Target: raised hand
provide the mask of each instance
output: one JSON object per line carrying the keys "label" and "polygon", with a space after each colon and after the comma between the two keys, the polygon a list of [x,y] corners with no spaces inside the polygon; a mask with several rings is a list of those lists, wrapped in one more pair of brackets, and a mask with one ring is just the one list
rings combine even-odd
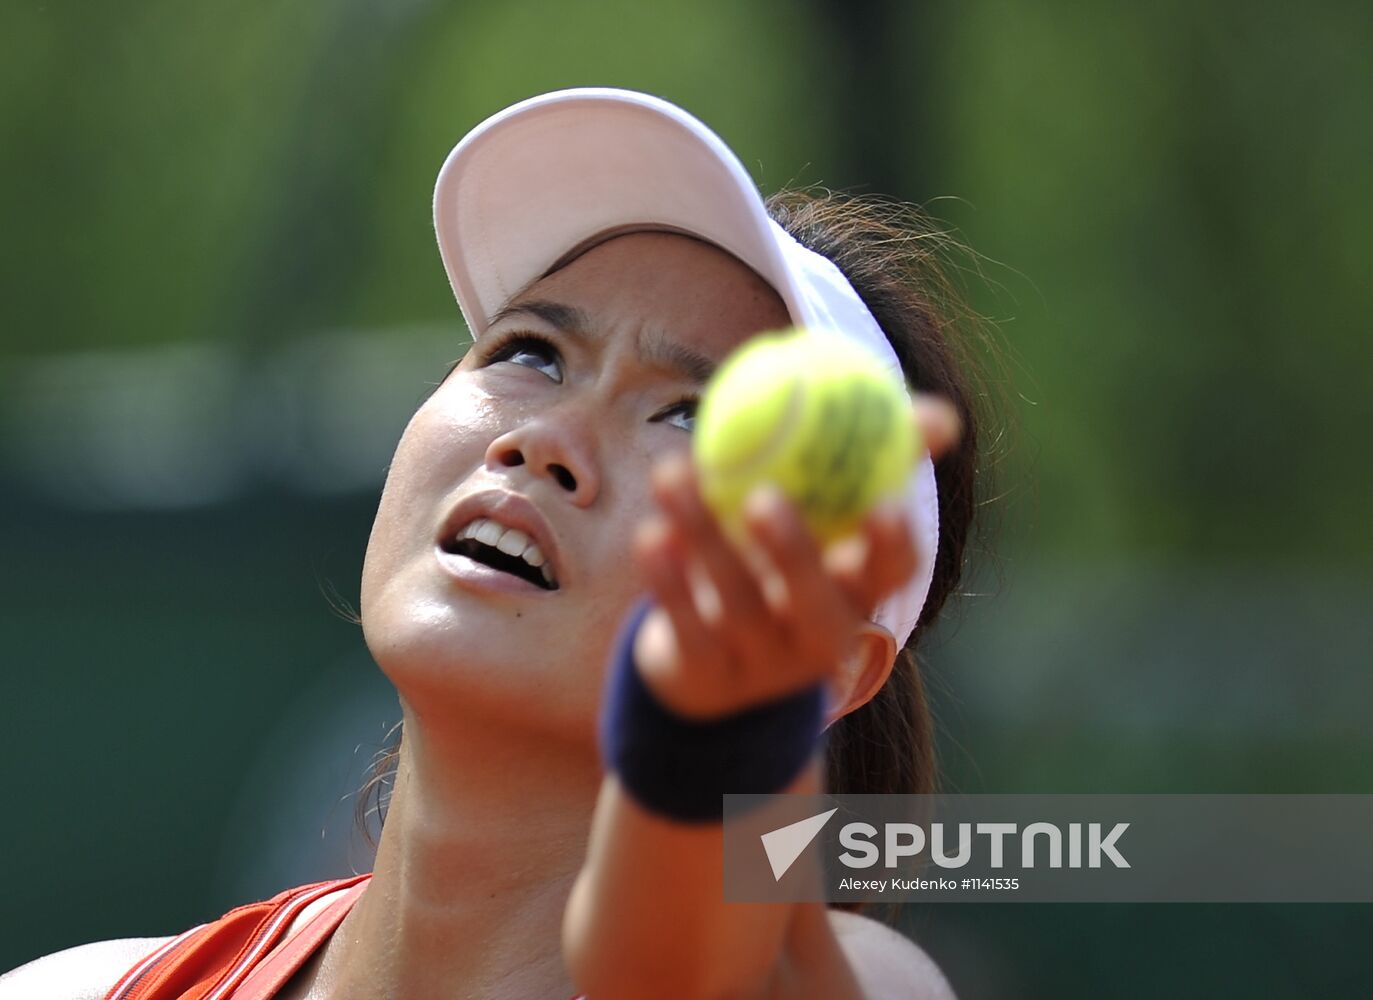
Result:
{"label": "raised hand", "polygon": [[[634,654],[644,680],[663,704],[686,718],[714,718],[789,694],[834,675],[850,652],[859,628],[882,600],[905,581],[916,567],[915,544],[898,504],[888,501],[871,510],[855,535],[823,549],[806,528],[795,506],[776,490],[765,486],[751,495],[745,507],[746,541],[732,541],[702,499],[694,467],[687,455],[673,455],[653,469],[653,493],[661,510],[638,527],[634,547],[635,561],[657,604],[638,633]],[[955,445],[960,434],[957,413],[946,400],[922,395],[912,405],[912,416],[932,457],[937,458]]]}

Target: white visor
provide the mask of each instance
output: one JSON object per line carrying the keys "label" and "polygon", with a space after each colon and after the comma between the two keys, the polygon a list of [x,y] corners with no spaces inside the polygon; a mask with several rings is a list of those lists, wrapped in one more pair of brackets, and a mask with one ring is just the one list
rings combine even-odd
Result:
{"label": "white visor", "polygon": [[[441,255],[460,308],[475,339],[483,335],[497,311],[573,249],[609,231],[659,228],[692,234],[736,256],[773,286],[797,325],[833,331],[878,356],[897,379],[902,377],[898,360],[875,319],[835,264],[802,246],[768,216],[762,197],[740,161],[714,132],[680,108],[650,95],[610,88],[580,88],[549,93],[513,105],[476,126],[451,151],[439,173],[434,196],[434,221]],[[904,647],[918,619],[930,587],[938,541],[938,506],[933,466],[927,453],[912,472],[904,500],[919,553],[916,572],[872,617]]]}

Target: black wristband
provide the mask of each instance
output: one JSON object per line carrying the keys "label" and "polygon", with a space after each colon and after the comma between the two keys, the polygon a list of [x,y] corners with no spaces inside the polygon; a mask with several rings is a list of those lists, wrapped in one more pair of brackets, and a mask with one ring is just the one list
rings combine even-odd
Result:
{"label": "black wristband", "polygon": [[646,809],[685,823],[721,822],[724,793],[769,793],[781,791],[799,775],[821,740],[825,699],[821,682],[783,698],[711,720],[684,719],[660,703],[643,681],[632,656],[636,634],[653,603],[645,598],[634,606],[618,636],[609,670],[599,735],[602,758],[607,768],[617,774],[623,787]]}

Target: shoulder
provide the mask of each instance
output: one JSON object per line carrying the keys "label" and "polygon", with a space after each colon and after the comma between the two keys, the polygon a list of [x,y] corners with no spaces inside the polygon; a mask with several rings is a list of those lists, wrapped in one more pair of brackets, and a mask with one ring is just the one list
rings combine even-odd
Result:
{"label": "shoulder", "polygon": [[879,921],[857,914],[840,910],[828,910],[830,926],[866,997],[908,996],[922,1000],[956,1000],[953,990],[936,964],[913,940]]}
{"label": "shoulder", "polygon": [[69,948],[34,960],[0,977],[0,1000],[29,1000],[40,997],[56,1000],[101,1000],[120,977],[140,960],[171,939],[167,937],[106,940]]}

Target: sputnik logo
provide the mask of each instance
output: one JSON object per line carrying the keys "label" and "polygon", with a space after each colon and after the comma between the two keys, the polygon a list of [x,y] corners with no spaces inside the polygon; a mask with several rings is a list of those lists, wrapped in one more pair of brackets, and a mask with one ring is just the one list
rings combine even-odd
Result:
{"label": "sputnik logo", "polygon": [[838,809],[838,807],[782,827],[760,836],[776,882],[781,879],[799,856],[818,834]]}

